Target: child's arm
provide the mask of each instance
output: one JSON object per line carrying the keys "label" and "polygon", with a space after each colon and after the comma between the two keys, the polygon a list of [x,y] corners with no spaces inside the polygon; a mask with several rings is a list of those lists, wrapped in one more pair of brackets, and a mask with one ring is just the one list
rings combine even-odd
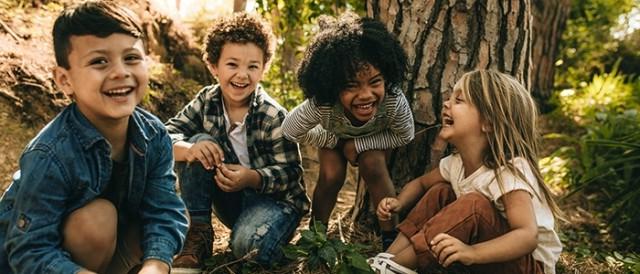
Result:
{"label": "child's arm", "polygon": [[414,122],[411,109],[404,95],[400,94],[394,96],[389,95],[389,101],[386,106],[391,111],[387,111],[389,122],[388,128],[376,134],[370,135],[365,137],[355,138],[355,144],[357,153],[369,150],[382,150],[399,147],[408,144],[414,137]]}
{"label": "child's arm", "polygon": [[207,94],[212,87],[206,87],[199,91],[194,99],[190,102],[177,114],[166,122],[165,125],[173,143],[175,144],[181,141],[185,143],[194,135],[205,132],[203,124],[205,119],[204,115],[207,102]]}
{"label": "child's arm", "polygon": [[159,260],[171,266],[172,257],[181,250],[187,230],[188,224],[185,205],[177,195],[175,188],[176,178],[173,172],[173,165],[171,141],[167,133],[163,132],[149,142],[147,157],[147,167],[146,182],[133,182],[145,185],[139,212],[143,225],[141,246],[143,253],[143,261],[151,259]]}
{"label": "child's arm", "polygon": [[440,172],[440,168],[436,168],[423,175],[407,183],[396,198],[389,197],[382,199],[378,206],[377,213],[379,219],[384,221],[390,219],[392,214],[401,212],[414,205],[419,198],[424,195],[429,188],[437,183],[446,182]]}
{"label": "child's arm", "polygon": [[27,152],[21,156],[19,182],[14,184],[11,188],[18,188],[13,205],[14,216],[7,225],[7,233],[4,247],[8,257],[8,262],[12,269],[18,270],[22,273],[76,273],[81,267],[72,262],[68,254],[61,249],[62,235],[60,229],[67,205],[67,201],[73,193],[81,189],[86,190],[86,185],[81,188],[77,185],[71,184],[68,174],[60,160],[46,146],[41,146]]}
{"label": "child's arm", "polygon": [[323,148],[334,148],[338,142],[338,138],[332,133],[322,128],[319,124],[321,123],[323,114],[320,106],[319,106],[312,100],[308,99],[293,109],[286,117],[282,123],[282,129],[283,133],[289,140],[303,144],[311,144],[311,145]]}
{"label": "child's arm", "polygon": [[260,181],[258,191],[262,193],[270,193],[287,192],[293,190],[300,191],[304,189],[300,187],[300,179],[302,175],[302,169],[300,152],[297,144],[285,138],[283,120],[286,120],[284,112],[281,113],[265,122],[263,144],[262,148],[266,151],[262,156],[266,163],[263,167],[259,167],[255,169],[260,176]]}
{"label": "child's arm", "polygon": [[436,235],[430,243],[432,250],[437,256],[440,263],[445,267],[454,262],[458,261],[466,265],[508,261],[525,255],[534,251],[537,245],[537,225],[534,213],[531,194],[523,190],[515,190],[505,194],[500,198],[504,204],[508,222],[511,229],[508,233],[491,240],[470,246],[465,244],[456,238],[443,233]]}
{"label": "child's arm", "polygon": [[179,141],[173,144],[173,148],[174,158],[176,162],[184,161],[191,162],[197,161],[201,162],[206,169],[211,169],[222,164],[224,160],[224,151],[218,144],[212,141],[204,140],[196,143],[191,143],[184,141]]}

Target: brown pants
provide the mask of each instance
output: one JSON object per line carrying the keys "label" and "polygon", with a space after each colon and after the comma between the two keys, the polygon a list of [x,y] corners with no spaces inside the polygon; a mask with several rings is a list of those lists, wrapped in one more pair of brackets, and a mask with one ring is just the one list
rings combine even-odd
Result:
{"label": "brown pants", "polygon": [[[461,196],[457,199],[450,185],[442,183],[432,186],[412,210],[404,221],[398,225],[398,230],[411,240],[417,257],[420,272],[424,272],[429,269],[435,269],[440,267],[437,260],[432,253],[428,244],[438,233],[446,233],[469,245],[490,240],[507,233],[510,229],[506,219],[502,217],[487,198],[479,193],[472,193]],[[467,267],[473,273],[543,273],[543,265],[528,254],[528,255],[506,262],[472,265]]]}

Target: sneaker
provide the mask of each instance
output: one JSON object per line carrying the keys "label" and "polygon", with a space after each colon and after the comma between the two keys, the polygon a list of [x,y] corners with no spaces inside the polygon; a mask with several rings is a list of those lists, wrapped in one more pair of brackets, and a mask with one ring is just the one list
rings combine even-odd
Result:
{"label": "sneaker", "polygon": [[171,272],[173,274],[201,274],[204,268],[204,260],[212,256],[212,248],[213,230],[211,224],[199,223],[192,223],[189,229],[184,246],[181,253],[177,256],[173,262]]}
{"label": "sneaker", "polygon": [[367,262],[370,266],[373,271],[378,274],[419,274],[414,270],[410,269],[395,262],[391,259],[395,256],[393,254],[385,253],[380,253],[374,257],[368,259]]}

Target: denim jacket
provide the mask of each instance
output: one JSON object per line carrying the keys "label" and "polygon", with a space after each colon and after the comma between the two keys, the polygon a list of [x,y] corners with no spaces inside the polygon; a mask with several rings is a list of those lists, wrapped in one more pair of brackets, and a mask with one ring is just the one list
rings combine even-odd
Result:
{"label": "denim jacket", "polygon": [[[98,197],[106,188],[110,181],[112,164],[109,143],[82,114],[76,105],[72,104],[66,108],[53,120],[27,145],[20,159],[20,170],[14,175],[12,184],[0,200],[0,243],[3,247],[0,251],[0,273],[74,273],[81,269],[71,259],[69,253],[62,249],[61,224],[70,213]],[[187,229],[186,208],[174,190],[176,180],[173,169],[172,143],[161,121],[141,108],[136,108],[130,118],[128,135],[130,173],[125,208],[141,220],[142,230],[141,246],[144,259],[159,259],[171,265],[172,256],[181,250]]]}

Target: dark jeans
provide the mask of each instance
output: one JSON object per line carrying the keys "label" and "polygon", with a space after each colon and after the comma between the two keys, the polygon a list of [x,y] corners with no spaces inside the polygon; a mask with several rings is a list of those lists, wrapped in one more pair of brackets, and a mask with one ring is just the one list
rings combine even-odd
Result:
{"label": "dark jeans", "polygon": [[[210,223],[212,210],[222,223],[232,230],[230,242],[230,246],[234,255],[239,258],[257,248],[258,253],[254,260],[263,265],[268,265],[280,261],[283,257],[280,247],[288,243],[292,237],[302,217],[300,213],[291,204],[279,201],[250,189],[234,192],[223,192],[214,181],[215,170],[207,170],[198,162],[189,163],[177,162],[176,167],[180,185],[181,195],[188,209],[192,222]],[[212,139],[210,135],[200,134],[191,138],[190,142],[194,143],[201,140]]]}

